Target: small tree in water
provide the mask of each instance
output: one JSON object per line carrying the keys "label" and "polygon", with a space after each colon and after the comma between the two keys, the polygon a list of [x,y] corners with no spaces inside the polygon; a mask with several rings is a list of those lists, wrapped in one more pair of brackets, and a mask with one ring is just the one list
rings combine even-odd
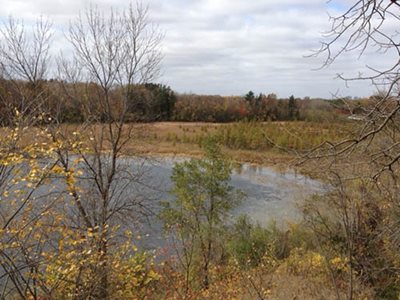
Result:
{"label": "small tree in water", "polygon": [[194,279],[199,279],[201,287],[208,288],[210,279],[209,274],[210,265],[215,259],[222,242],[219,234],[229,211],[238,203],[240,196],[229,183],[232,169],[231,164],[222,153],[215,139],[208,138],[203,145],[205,155],[203,159],[193,159],[174,165],[172,179],[174,185],[171,194],[176,197],[176,201],[164,203],[164,208],[162,214],[166,229],[171,232],[179,243],[177,248],[179,259],[184,269],[186,277],[186,290]]}

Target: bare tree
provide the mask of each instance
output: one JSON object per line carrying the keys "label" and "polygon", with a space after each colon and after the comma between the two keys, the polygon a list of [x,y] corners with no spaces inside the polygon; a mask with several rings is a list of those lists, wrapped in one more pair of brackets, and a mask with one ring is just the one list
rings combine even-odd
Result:
{"label": "bare tree", "polygon": [[44,112],[46,106],[44,105],[48,97],[48,94],[43,83],[48,72],[51,59],[49,51],[51,46],[52,36],[51,24],[47,19],[43,18],[38,19],[31,32],[26,30],[23,22],[10,16],[8,20],[0,29],[0,36],[1,40],[0,47],[0,76],[4,81],[7,92],[0,94],[0,100],[5,112],[8,116],[8,122],[15,117],[15,109],[23,119],[31,121],[35,117]]}
{"label": "bare tree", "polygon": [[[121,158],[127,144],[133,140],[138,126],[126,123],[126,118],[129,96],[134,85],[148,82],[158,76],[161,59],[160,45],[163,36],[148,18],[148,9],[140,4],[129,6],[128,10],[118,11],[112,9],[108,14],[100,12],[97,7],[91,6],[75,21],[71,23],[67,37],[73,48],[72,61],[60,60],[58,64],[68,97],[86,98],[85,113],[85,121],[76,131],[74,137],[83,141],[83,146],[74,149],[75,153],[81,161],[84,172],[81,178],[85,188],[79,189],[77,185],[67,183],[77,214],[74,225],[84,232],[90,230],[98,233],[95,245],[101,259],[97,265],[97,278],[91,279],[98,284],[93,290],[92,296],[101,299],[108,299],[108,262],[111,228],[118,223],[118,218],[122,218],[125,223],[131,217],[150,213],[146,201],[146,195],[132,195],[132,184],[141,184],[145,174],[142,163],[138,162],[136,166],[124,163]],[[71,145],[77,142],[69,133],[64,134],[60,127],[56,126],[51,130],[54,141],[64,141],[57,150],[60,164],[66,173],[71,172]],[[84,86],[83,93],[70,88],[75,85]]]}
{"label": "bare tree", "polygon": [[389,62],[389,67],[377,60],[378,67],[366,66],[365,75],[361,74],[350,78],[340,74],[339,77],[346,81],[367,80],[377,87],[378,94],[370,98],[370,103],[363,116],[364,120],[356,129],[354,135],[347,139],[336,143],[326,142],[309,152],[303,159],[308,163],[317,162],[318,168],[328,174],[332,190],[323,199],[325,203],[321,207],[314,202],[308,203],[306,216],[321,239],[327,238],[337,243],[338,238],[343,238],[343,249],[348,259],[349,271],[349,286],[348,299],[354,299],[354,275],[365,284],[372,285],[379,296],[386,297],[388,292],[393,291],[398,284],[397,279],[400,269],[392,255],[400,250],[398,213],[400,208],[399,189],[400,131],[399,114],[400,110],[399,71],[400,37],[396,28],[400,22],[400,3],[396,0],[354,0],[341,15],[331,18],[332,26],[316,55],[325,55],[325,67],[334,63],[338,57],[345,55],[349,52],[357,52],[361,57],[371,50],[375,50]]}
{"label": "bare tree", "polygon": [[[48,149],[39,139],[41,135],[40,131],[28,133],[28,126],[37,125],[46,113],[46,104],[49,94],[44,81],[48,72],[51,59],[49,52],[52,38],[51,24],[46,18],[39,18],[31,30],[26,30],[22,21],[10,17],[0,28],[0,76],[1,84],[0,103],[3,117],[1,125],[9,125],[9,128],[4,128],[0,140],[0,196],[1,200],[0,211],[0,283],[1,291],[0,298],[5,298],[17,295],[22,298],[27,297],[37,298],[39,294],[49,295],[45,283],[39,279],[43,260],[41,254],[44,248],[50,246],[50,240],[45,238],[48,233],[43,224],[50,226],[55,223],[46,217],[60,197],[56,195],[39,190],[50,177],[56,161],[50,160],[43,162],[36,160],[39,156],[43,156]],[[27,143],[25,139],[29,135],[34,139],[38,138],[35,143]]]}
{"label": "bare tree", "polygon": [[[17,294],[22,298],[27,297],[39,298],[44,295],[51,297],[61,282],[68,281],[68,285],[75,285],[73,296],[78,299],[92,297],[99,299],[109,299],[109,279],[111,247],[118,248],[121,240],[111,240],[114,226],[121,225],[124,230],[141,215],[150,215],[149,195],[136,193],[135,188],[142,192],[149,183],[142,160],[124,162],[120,155],[127,154],[125,147],[135,136],[139,125],[125,123],[130,94],[137,84],[147,83],[158,76],[161,59],[160,44],[163,37],[158,28],[149,21],[147,8],[138,4],[129,6],[127,10],[102,13],[95,7],[90,7],[75,21],[71,23],[67,37],[73,49],[72,57],[60,59],[57,63],[61,81],[52,84],[45,82],[50,67],[51,23],[41,17],[31,32],[26,30],[22,22],[11,17],[0,29],[1,44],[0,49],[1,84],[0,99],[7,116],[3,124],[15,126],[7,132],[11,137],[0,140],[0,198],[11,205],[0,205],[0,266],[1,298]],[[64,244],[63,229],[77,231],[77,239],[88,238],[84,246],[81,242],[71,241],[71,253],[81,253],[82,260],[76,278],[70,279],[71,275],[58,273],[56,281],[45,281],[44,253],[49,252],[54,264],[63,255],[59,245]],[[65,99],[73,100],[83,107],[85,121],[73,132],[70,126],[60,125],[61,105]],[[52,96],[58,105],[56,110],[49,110],[47,103]],[[37,140],[33,144],[26,143],[28,134]],[[56,184],[54,190],[48,185],[49,181]],[[33,137],[34,130],[39,133]]]}
{"label": "bare tree", "polygon": [[369,110],[364,113],[365,122],[355,137],[335,144],[326,144],[316,149],[310,153],[309,157],[335,157],[352,154],[356,148],[368,152],[370,159],[367,161],[375,166],[373,175],[376,180],[384,172],[389,172],[392,176],[396,177],[394,170],[397,166],[400,158],[399,152],[399,141],[397,135],[399,128],[400,93],[399,88],[399,57],[400,51],[399,36],[396,30],[396,24],[400,24],[400,5],[397,1],[375,0],[367,1],[359,0],[353,2],[343,14],[331,18],[332,24],[331,30],[327,33],[316,55],[325,55],[325,66],[332,64],[339,56],[344,55],[348,52],[357,52],[360,56],[365,55],[367,50],[375,50],[390,61],[389,66],[382,69],[371,66],[366,66],[366,76],[360,72],[359,76],[347,78],[341,74],[339,76],[346,81],[368,80],[378,88],[379,95],[372,98],[373,102]]}

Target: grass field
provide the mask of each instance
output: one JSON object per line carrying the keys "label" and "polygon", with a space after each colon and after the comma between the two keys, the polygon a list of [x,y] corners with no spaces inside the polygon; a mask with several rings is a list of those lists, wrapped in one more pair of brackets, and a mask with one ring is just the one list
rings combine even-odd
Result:
{"label": "grass field", "polygon": [[162,122],[160,123],[146,124],[142,129],[146,134],[140,138],[140,150],[150,153],[195,155],[200,154],[199,144],[208,135],[214,135],[223,146],[225,151],[238,161],[265,164],[273,164],[286,163],[294,159],[308,150],[317,146],[326,141],[337,141],[348,137],[352,132],[353,123],[321,123],[299,122],[245,122],[224,124],[218,123],[192,123]]}
{"label": "grass field", "polygon": [[[236,161],[253,163],[265,165],[287,165],[310,149],[315,147],[326,141],[337,141],[350,136],[355,123],[318,123],[294,121],[296,122],[255,122],[221,123],[179,122],[163,122],[139,124],[125,124],[125,130],[131,132],[131,136],[124,148],[123,155],[134,155],[138,154],[149,155],[173,155],[197,157],[201,155],[200,145],[205,136],[212,135],[218,139],[226,153]],[[86,126],[79,124],[64,124],[57,129],[64,137],[72,137],[74,132],[80,133],[83,141],[89,141],[94,136],[99,136],[103,125],[94,125]],[[23,136],[21,142],[27,144],[37,141],[34,134],[39,131],[38,127],[34,129],[28,128]],[[2,135],[8,135],[10,130],[2,128]]]}

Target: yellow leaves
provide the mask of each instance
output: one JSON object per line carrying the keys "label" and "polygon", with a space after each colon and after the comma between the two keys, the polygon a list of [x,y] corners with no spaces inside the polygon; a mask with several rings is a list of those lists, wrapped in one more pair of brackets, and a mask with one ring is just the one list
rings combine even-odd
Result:
{"label": "yellow leaves", "polygon": [[[132,238],[141,239],[140,235],[125,232],[127,239],[127,243],[116,247],[113,243],[105,252],[101,247],[105,241],[111,241],[114,229],[107,226],[98,226],[84,230],[72,229],[71,224],[61,212],[56,211],[63,203],[50,192],[58,192],[58,186],[50,188],[49,198],[42,202],[38,195],[33,194],[14,222],[10,223],[6,230],[0,230],[0,237],[13,242],[0,244],[0,247],[7,247],[14,252],[21,250],[23,246],[35,248],[30,255],[43,264],[37,276],[43,286],[56,288],[56,299],[75,294],[76,289],[76,278],[80,278],[83,289],[91,289],[102,272],[107,272],[109,277],[111,293],[118,299],[135,299],[145,287],[161,277],[148,264],[148,256],[138,252],[138,248],[131,243]],[[82,151],[82,143],[79,139],[79,133],[75,131],[73,140],[52,140],[53,135],[45,130],[29,138],[36,140],[26,146],[17,145],[15,152],[0,144],[0,165],[16,166],[12,179],[8,182],[12,189],[1,191],[2,199],[7,201],[7,207],[16,210],[21,206],[21,202],[26,200],[26,195],[33,189],[42,184],[46,178],[50,184],[55,177],[65,183],[68,192],[77,194],[77,177],[84,174],[78,167],[82,162],[81,158],[72,157],[65,166],[58,159],[58,151]],[[21,130],[17,129],[13,132],[12,139],[17,140],[21,135]],[[51,245],[46,243],[51,239]]]}
{"label": "yellow leaves", "polygon": [[76,150],[80,149],[83,143],[81,142],[73,142],[71,145],[72,150]]}
{"label": "yellow leaves", "polygon": [[69,171],[66,175],[66,182],[69,188],[69,191],[71,191],[70,189],[74,186],[76,182],[76,178],[75,178],[73,169]]}
{"label": "yellow leaves", "polygon": [[52,169],[52,171],[56,174],[64,174],[64,168],[58,165],[54,165]]}
{"label": "yellow leaves", "polygon": [[80,239],[72,240],[71,243],[72,246],[76,246],[86,242],[86,238],[84,237],[83,237]]}
{"label": "yellow leaves", "polygon": [[290,255],[277,270],[276,273],[283,272],[287,271],[295,275],[305,275],[309,276],[323,280],[329,280],[332,271],[338,274],[347,273],[349,270],[348,264],[349,264],[347,257],[337,256],[331,259],[328,259],[319,253],[305,250],[301,248],[296,248],[292,250]]}
{"label": "yellow leaves", "polygon": [[[147,286],[160,278],[159,274],[154,270],[148,267],[148,255],[141,253],[134,253],[130,250],[132,245],[129,239],[119,247],[106,253],[99,251],[96,236],[101,230],[97,227],[86,230],[83,237],[82,232],[74,231],[61,237],[62,241],[59,244],[59,252],[54,255],[42,255],[48,259],[48,263],[42,279],[48,286],[57,286],[55,298],[61,297],[67,295],[73,295],[76,291],[75,279],[79,276],[81,285],[83,290],[92,288],[93,284],[97,284],[102,272],[107,272],[109,283],[110,295],[115,299],[133,299],[140,298],[141,293],[146,290]],[[88,239],[88,235],[93,237]],[[111,233],[113,229],[109,229]]]}
{"label": "yellow leaves", "polygon": [[306,251],[300,248],[296,248],[291,251],[290,257],[284,262],[290,272],[294,274],[303,274],[311,272],[317,274],[322,273],[326,271],[326,264],[324,259],[320,253],[310,251]]}
{"label": "yellow leaves", "polygon": [[152,279],[153,280],[158,280],[160,279],[160,275],[154,271],[152,270],[150,270],[148,274],[148,277]]}
{"label": "yellow leaves", "polygon": [[125,230],[124,233],[125,237],[129,239],[131,239],[132,235],[132,231],[130,230]]}
{"label": "yellow leaves", "polygon": [[310,264],[314,267],[318,268],[322,266],[323,262],[323,258],[321,254],[317,253],[313,253],[311,256],[310,260]]}
{"label": "yellow leaves", "polygon": [[17,248],[19,245],[19,243],[15,241],[11,243],[11,248]]}
{"label": "yellow leaves", "polygon": [[64,240],[60,240],[58,247],[58,251],[61,252],[64,250]]}
{"label": "yellow leaves", "polygon": [[143,292],[149,284],[160,279],[160,275],[154,270],[147,267],[146,259],[146,255],[140,253],[127,257],[124,259],[114,259],[113,266],[114,271],[113,272],[112,283],[114,283],[114,294],[116,299],[125,298],[131,299],[132,298],[138,298],[142,290]]}
{"label": "yellow leaves", "polygon": [[262,291],[263,295],[267,297],[271,295],[272,294],[272,290],[270,289],[264,289],[263,287]]}
{"label": "yellow leaves", "polygon": [[1,159],[1,164],[4,165],[8,166],[9,165],[14,165],[22,163],[24,160],[24,156],[20,153],[9,153]]}
{"label": "yellow leaves", "polygon": [[330,260],[330,264],[333,269],[337,271],[342,271],[347,272],[349,269],[349,265],[348,267],[349,262],[348,258],[338,257],[336,257]]}

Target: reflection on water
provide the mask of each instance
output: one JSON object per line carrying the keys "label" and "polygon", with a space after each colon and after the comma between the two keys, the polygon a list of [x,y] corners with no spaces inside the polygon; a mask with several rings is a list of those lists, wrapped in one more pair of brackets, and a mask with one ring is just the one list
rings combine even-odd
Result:
{"label": "reflection on water", "polygon": [[[279,222],[288,219],[294,219],[299,217],[296,205],[301,200],[314,193],[321,191],[322,187],[321,183],[301,175],[299,175],[292,171],[280,172],[268,167],[248,164],[237,164],[234,169],[231,180],[231,184],[245,193],[246,197],[239,206],[234,210],[233,215],[238,215],[244,213],[248,214],[253,220],[262,224],[266,224],[273,219]],[[182,158],[161,158],[152,167],[152,174],[164,183],[164,187],[167,192],[171,185],[169,178],[171,174],[174,163],[182,161]]]}
{"label": "reflection on water", "polygon": [[[118,168],[124,171],[117,177],[111,189],[118,198],[113,200],[116,205],[128,199],[135,199],[136,203],[144,205],[136,205],[131,219],[124,215],[120,219],[115,220],[116,224],[121,225],[122,229],[132,229],[136,232],[140,232],[144,238],[138,242],[141,247],[147,249],[155,249],[165,244],[161,221],[156,217],[160,211],[160,201],[172,200],[169,191],[172,186],[171,177],[174,164],[186,160],[182,158],[170,158],[144,159],[125,157],[119,159]],[[315,192],[321,192],[323,187],[319,182],[291,172],[279,172],[271,168],[247,164],[237,164],[231,177],[231,185],[245,193],[245,198],[231,213],[231,219],[241,214],[246,214],[255,222],[266,225],[275,219],[278,224],[282,224],[287,220],[295,220],[301,218],[297,206],[298,202]],[[37,189],[34,196],[38,198],[51,192],[63,191],[66,187],[55,179],[54,181]],[[79,215],[73,202],[61,203],[60,209],[73,216]],[[91,193],[90,182],[81,179],[79,183],[83,190],[89,191],[85,197],[96,197],[96,193]],[[142,219],[136,217],[145,214],[149,218]],[[132,174],[135,180],[131,181]],[[43,202],[47,201],[44,196]],[[130,176],[125,176],[128,172]]]}
{"label": "reflection on water", "polygon": [[[299,202],[314,193],[321,192],[323,187],[321,183],[290,171],[286,172],[279,172],[271,168],[247,164],[235,165],[234,171],[231,177],[231,183],[234,187],[243,191],[246,196],[239,206],[232,211],[232,218],[241,214],[248,214],[252,220],[265,226],[273,220],[282,225],[285,221],[296,220],[300,219],[300,214],[297,208]],[[183,158],[161,158],[149,163],[148,170],[150,174],[157,183],[159,188],[157,192],[160,199],[172,199],[168,192],[172,184],[170,178],[173,166],[176,162],[180,162],[184,160]],[[162,225],[157,219],[153,219],[149,228],[141,228],[150,236],[145,244],[145,248],[154,248],[163,244],[162,229]]]}
{"label": "reflection on water", "polygon": [[297,204],[308,196],[322,190],[322,185],[318,182],[292,172],[279,172],[271,168],[245,164],[240,167],[240,172],[235,171],[232,177],[232,184],[246,193],[247,197],[239,208],[235,210],[234,214],[247,213],[253,220],[265,225],[275,219],[278,223],[287,220],[294,220],[299,218],[299,213],[297,209]]}

